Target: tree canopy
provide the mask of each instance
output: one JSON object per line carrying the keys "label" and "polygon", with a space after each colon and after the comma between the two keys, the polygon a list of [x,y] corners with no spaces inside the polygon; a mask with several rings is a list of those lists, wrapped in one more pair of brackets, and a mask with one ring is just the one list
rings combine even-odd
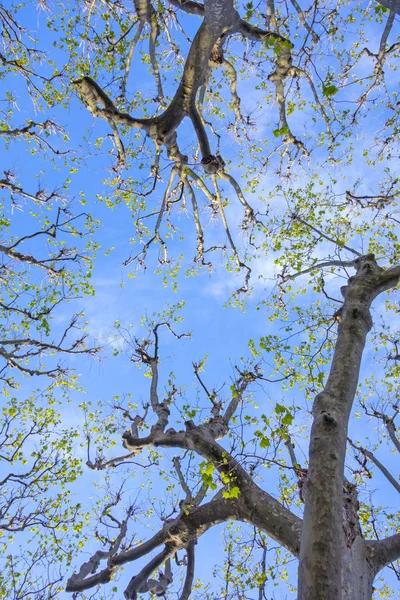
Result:
{"label": "tree canopy", "polygon": [[398,598],[400,539],[398,437],[400,342],[398,284],[400,276],[399,210],[399,1],[374,2],[220,1],[79,0],[54,3],[42,2],[0,2],[0,141],[3,147],[0,180],[0,375],[3,399],[0,426],[0,594],[6,598],[23,599],[136,597],[270,599],[297,593],[299,600]]}

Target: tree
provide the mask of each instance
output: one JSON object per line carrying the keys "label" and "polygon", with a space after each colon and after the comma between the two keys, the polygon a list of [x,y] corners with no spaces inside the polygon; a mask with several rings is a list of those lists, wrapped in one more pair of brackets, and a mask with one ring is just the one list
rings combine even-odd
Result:
{"label": "tree", "polygon": [[[71,5],[46,20],[63,68],[53,65],[58,83],[47,77],[44,97],[68,105],[76,91],[101,132],[93,146],[86,140],[86,154],[112,146],[109,174],[99,198],[111,208],[123,203],[130,209],[136,231],[133,252],[123,260],[126,268],[154,268],[177,290],[181,281],[179,247],[174,238],[189,234],[176,218],[177,207],[190,212],[196,242],[181,242],[184,254],[196,247],[194,262],[186,265],[186,276],[218,269],[218,252],[225,263],[234,286],[229,304],[245,307],[257,282],[257,270],[268,265],[275,280],[262,304],[274,328],[249,344],[251,357],[235,365],[228,394],[209,385],[204,374],[206,359],[193,363],[195,381],[209,408],[187,393],[173,375],[167,376],[164,395],[159,391],[160,337],[165,330],[179,339],[179,304],[148,320],[149,331],[142,340],[124,325],[117,325],[117,335],[132,362],[142,365],[151,380],[148,400],[141,411],[130,398],[115,397],[109,415],[105,406],[95,413],[83,402],[88,469],[107,474],[93,535],[102,546],[80,562],[65,588],[76,595],[103,585],[118,577],[121,567],[143,558],[137,573],[119,584],[128,600],[148,592],[159,597],[177,589],[181,600],[196,596],[195,559],[202,535],[221,523],[236,521],[246,524],[239,538],[227,531],[222,597],[268,597],[270,581],[284,572],[290,556],[299,559],[298,598],[372,598],[374,579],[386,565],[399,577],[395,562],[400,556],[399,513],[359,499],[374,468],[399,493],[398,477],[378,458],[380,443],[390,442],[400,451],[395,422],[398,411],[398,335],[393,316],[399,309],[392,293],[400,278],[397,204],[398,182],[396,167],[399,104],[396,84],[399,44],[393,31],[399,10],[395,2],[370,5],[350,3],[301,6],[297,1],[235,4],[229,0],[218,3],[133,1],[133,6],[110,0],[82,2],[83,14]],[[127,498],[124,487],[133,469],[145,469],[157,483],[155,493],[171,507],[146,542],[135,538],[133,522],[139,513],[148,513],[138,499]],[[355,405],[367,419],[376,417],[381,437],[371,446],[366,438],[360,444],[348,430]],[[385,319],[375,324],[372,345],[378,364],[375,376],[359,372],[375,306]],[[28,357],[17,337],[7,366],[13,366],[35,353],[36,340],[29,337]],[[51,237],[70,220],[58,218],[39,232]],[[270,396],[270,408],[259,415],[251,397]],[[5,56],[2,63],[26,76],[25,64]],[[127,423],[130,427],[122,436],[126,454],[115,456],[112,450]],[[270,561],[270,538],[287,552]],[[139,84],[146,64],[154,78],[153,87]],[[6,256],[23,261],[13,242],[4,245]],[[86,169],[86,156],[73,157],[73,171]],[[307,455],[300,460],[297,449],[305,450],[300,433],[310,438]],[[42,127],[31,123],[17,131],[26,136]],[[47,269],[49,261],[34,259],[29,264]],[[198,597],[214,598],[214,590],[205,588]],[[14,306],[14,297],[4,307],[7,319]],[[41,351],[64,347],[40,342]],[[245,84],[255,97],[244,103]],[[141,56],[133,68],[133,57],[141,44]],[[65,253],[52,254],[51,268]],[[13,182],[6,176],[4,187],[12,191]],[[151,251],[155,244],[160,251],[154,261]],[[219,223],[213,231],[209,226],[210,217]],[[313,400],[311,424],[306,414]],[[167,479],[163,488],[156,471]],[[235,234],[240,209],[239,237]],[[177,71],[171,73],[171,55]],[[72,353],[84,340],[69,348]]]}
{"label": "tree", "polygon": [[[78,387],[76,374],[61,358],[67,356],[95,355],[99,348],[88,346],[80,312],[68,312],[66,306],[81,295],[92,294],[90,282],[93,253],[92,235],[98,224],[85,212],[74,213],[68,193],[68,181],[51,190],[41,180],[47,161],[66,156],[59,141],[63,131],[51,118],[41,122],[28,119],[22,126],[17,104],[21,97],[23,103],[29,98],[29,115],[49,109],[40,82],[52,82],[52,77],[44,77],[40,63],[42,55],[29,31],[19,23],[16,12],[0,4],[0,21],[2,30],[1,75],[5,91],[1,101],[0,135],[3,146],[3,176],[0,180],[1,205],[0,214],[0,375],[2,400],[0,431],[0,558],[1,562],[0,595],[15,600],[30,597],[50,599],[58,595],[64,574],[62,566],[69,563],[78,543],[70,540],[83,527],[83,515],[78,502],[71,498],[71,485],[83,471],[73,446],[80,434],[77,425],[65,429],[60,412],[68,397],[67,391]],[[21,173],[15,166],[18,153],[25,155]],[[18,82],[18,93],[9,83],[16,75]],[[35,156],[40,156],[40,166],[35,173]],[[54,145],[48,140],[52,135],[58,138]],[[41,380],[38,390],[32,380]],[[59,318],[58,326],[52,323]]]}
{"label": "tree", "polygon": [[[164,448],[185,451],[173,458],[173,464],[185,495],[179,506],[178,515],[168,519],[158,532],[145,542],[121,551],[118,547],[126,534],[127,520],[119,524],[119,534],[108,552],[98,551],[68,580],[67,591],[81,591],[109,581],[118,567],[150,553],[154,549],[162,548],[129,583],[124,596],[130,599],[158,585],[158,595],[162,595],[172,581],[170,561],[178,551],[187,549],[187,573],[181,597],[189,598],[194,575],[194,549],[198,539],[214,525],[234,519],[251,525],[276,541],[299,560],[299,598],[339,597],[344,598],[371,598],[376,573],[399,557],[399,533],[378,541],[364,539],[358,515],[359,504],[355,485],[344,477],[348,422],[357,388],[361,360],[367,335],[372,325],[370,309],[373,300],[399,282],[400,267],[385,270],[378,266],[373,255],[369,254],[353,261],[356,272],[340,290],[345,301],[333,317],[339,322],[333,359],[327,381],[314,400],[309,452],[308,469],[303,469],[297,461],[288,430],[294,419],[290,409],[277,403],[275,409],[281,427],[274,430],[275,445],[285,440],[301,490],[305,508],[302,520],[256,483],[252,476],[266,458],[249,454],[256,462],[244,466],[238,456],[246,456],[246,438],[242,438],[240,452],[234,441],[229,442],[236,452],[231,452],[217,441],[231,436],[230,429],[249,386],[259,380],[270,381],[261,374],[259,366],[241,371],[231,388],[231,399],[225,407],[215,390],[209,391],[200,376],[201,365],[194,365],[194,371],[210,402],[210,413],[196,424],[191,420],[185,421],[183,431],[170,428],[170,406],[177,391],[174,385],[164,401],[159,399],[157,387],[159,358],[158,333],[161,326],[172,327],[168,321],[156,323],[152,330],[153,338],[136,343],[133,358],[147,366],[151,374],[150,398],[146,410],[151,408],[156,418],[145,436],[138,433],[146,423],[145,417],[124,411],[124,417],[132,423],[131,428],[122,435],[128,454],[105,460],[88,461],[90,468],[103,469],[120,465],[125,461],[131,461],[148,448]],[[188,456],[204,460],[199,464],[200,488],[195,495],[187,480],[194,470],[187,464]],[[262,429],[253,434],[259,438],[259,449],[269,447],[271,442]],[[157,582],[150,577],[164,562],[168,566]],[[208,502],[203,502],[208,493],[223,485]],[[260,581],[260,593],[262,598],[264,581]],[[398,450],[399,439],[394,435],[393,439]],[[100,563],[106,559],[108,563],[101,570]],[[181,470],[185,464],[186,477]],[[393,417],[387,421],[393,426]]]}

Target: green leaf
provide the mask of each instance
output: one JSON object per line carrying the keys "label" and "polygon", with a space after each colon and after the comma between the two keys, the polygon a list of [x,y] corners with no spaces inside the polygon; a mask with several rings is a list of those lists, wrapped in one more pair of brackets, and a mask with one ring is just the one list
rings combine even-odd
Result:
{"label": "green leaf", "polygon": [[325,97],[329,97],[333,96],[338,92],[338,88],[335,85],[331,84],[326,86],[324,85],[322,89],[323,93],[323,94]]}
{"label": "green leaf", "polygon": [[240,494],[240,488],[236,486],[233,487],[227,490],[223,490],[222,493],[223,497],[227,499],[230,498],[238,498]]}
{"label": "green leaf", "polygon": [[294,418],[292,414],[289,412],[287,412],[285,416],[282,419],[282,424],[285,425],[290,426],[292,423]]}
{"label": "green leaf", "polygon": [[285,136],[289,134],[289,130],[288,126],[284,126],[280,128],[278,128],[273,130],[273,135],[277,138],[283,136]]}

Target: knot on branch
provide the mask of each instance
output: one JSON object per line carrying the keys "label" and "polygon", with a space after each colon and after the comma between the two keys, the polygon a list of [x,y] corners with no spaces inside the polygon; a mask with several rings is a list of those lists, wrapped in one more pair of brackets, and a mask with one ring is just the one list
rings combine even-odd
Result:
{"label": "knot on branch", "polygon": [[142,449],[142,447],[138,446],[138,442],[139,438],[134,435],[132,435],[131,431],[127,430],[122,435],[122,444],[124,448],[125,448],[136,455],[140,453]]}
{"label": "knot on branch", "polygon": [[168,400],[164,400],[164,401],[160,403],[160,409],[164,411],[167,415],[170,415],[170,410],[168,404]]}
{"label": "knot on branch", "polygon": [[362,274],[366,275],[369,274],[380,273],[384,270],[377,263],[374,254],[371,253],[366,255],[358,257],[355,262],[357,273],[357,275]]}
{"label": "knot on branch", "polygon": [[[341,307],[334,313],[333,318],[336,322],[340,323],[342,319],[343,311],[343,307]],[[344,297],[345,292],[343,291],[342,290],[345,290],[344,286],[343,288],[341,288],[342,294]]]}
{"label": "knot on branch", "polygon": [[275,71],[268,76],[269,81],[282,81],[291,73],[292,65],[292,55],[290,49],[280,48],[280,53],[276,61],[275,66]]}
{"label": "knot on branch", "polygon": [[282,78],[287,76],[292,66],[292,56],[289,50],[281,53],[276,62],[276,73]]}
{"label": "knot on branch", "polygon": [[343,488],[343,529],[347,546],[351,547],[358,535],[362,537],[362,533],[358,517],[359,503],[357,495],[357,487],[348,481],[345,481]]}
{"label": "knot on branch", "polygon": [[196,427],[196,426],[192,420],[189,420],[185,422],[186,433],[187,432],[192,431],[197,428]]}
{"label": "knot on branch", "polygon": [[213,47],[211,51],[210,56],[209,58],[210,62],[220,65],[224,62],[224,58],[222,49],[220,45],[219,40]]}
{"label": "knot on branch", "polygon": [[299,496],[300,500],[304,503],[305,502],[304,497],[304,489],[307,478],[308,473],[308,469],[304,468],[298,468],[300,469],[296,469],[297,480],[297,484],[299,491]]}
{"label": "knot on branch", "polygon": [[326,411],[322,411],[321,413],[322,419],[328,431],[332,431],[333,429],[337,427],[337,422],[335,418],[330,413]]}
{"label": "knot on branch", "polygon": [[206,173],[212,175],[224,170],[225,162],[221,156],[218,154],[216,155],[212,155],[206,156],[202,158],[201,163],[203,166]]}

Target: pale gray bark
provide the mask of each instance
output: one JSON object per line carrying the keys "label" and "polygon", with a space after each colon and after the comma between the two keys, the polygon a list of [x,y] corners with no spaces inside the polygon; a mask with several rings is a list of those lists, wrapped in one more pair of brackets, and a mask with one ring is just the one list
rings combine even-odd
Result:
{"label": "pale gray bark", "polygon": [[396,427],[394,423],[394,419],[396,415],[395,416],[391,418],[384,415],[383,417],[386,428],[389,436],[397,451],[398,452],[400,453],[400,441],[397,436],[396,433]]}
{"label": "pale gray bark", "polygon": [[368,557],[375,574],[379,572],[383,567],[392,562],[400,559],[400,532],[385,539],[377,541],[370,541],[366,542],[366,545],[368,553]]}
{"label": "pale gray bark", "polygon": [[[331,368],[324,390],[316,397],[313,408],[313,421],[310,440],[308,476],[304,486],[305,506],[303,522],[299,574],[299,600],[317,599],[332,600],[343,597],[343,583],[346,555],[342,529],[344,468],[348,422],[357,387],[362,356],[367,334],[372,326],[370,307],[373,300],[381,292],[397,284],[400,272],[399,267],[385,271],[377,265],[373,254],[356,259],[356,273],[341,290],[345,303],[335,316],[339,321],[337,341]],[[359,596],[360,600],[369,597]]]}
{"label": "pale gray bark", "polygon": [[342,593],[338,598],[342,600],[371,600],[373,591],[373,582],[375,573],[367,558],[368,555],[364,540],[358,536],[350,548],[346,546],[343,551]]}

